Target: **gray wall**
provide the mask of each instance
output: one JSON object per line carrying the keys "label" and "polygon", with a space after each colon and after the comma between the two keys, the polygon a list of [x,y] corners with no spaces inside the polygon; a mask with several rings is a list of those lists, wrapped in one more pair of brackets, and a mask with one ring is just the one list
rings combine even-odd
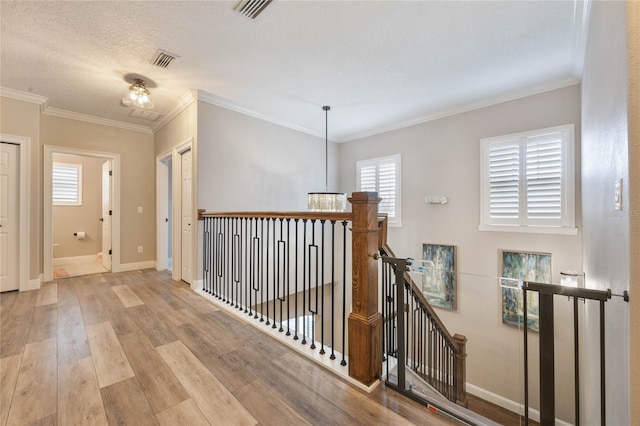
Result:
{"label": "gray wall", "polygon": [[[522,402],[522,356],[521,331],[501,323],[501,292],[496,279],[500,263],[498,253],[500,249],[552,253],[553,282],[560,283],[560,270],[582,270],[581,235],[534,234],[479,231],[480,199],[480,139],[495,136],[571,123],[576,124],[576,159],[580,159],[580,86],[571,86],[564,88],[339,145],[340,189],[349,192],[356,189],[355,165],[358,160],[400,153],[402,157],[402,200],[403,228],[389,228],[389,243],[397,256],[420,258],[422,243],[448,244],[457,246],[458,306],[456,311],[437,310],[450,332],[464,334],[468,339],[467,377],[471,391],[498,402],[505,399]],[[572,361],[558,356],[558,417],[567,421],[573,421]],[[558,325],[556,330],[562,342],[557,348],[557,354],[570,353],[571,332],[561,320],[568,317],[568,303],[565,298],[558,305]],[[426,205],[424,197],[443,193],[450,199],[447,205]],[[576,182],[576,224],[580,229],[580,183]],[[536,357],[537,335],[531,337],[531,355]],[[537,406],[536,389],[532,384],[532,405]],[[535,381],[536,363],[532,363],[532,373]],[[577,160],[576,175],[580,174],[580,164]]]}
{"label": "gray wall", "polygon": [[[582,133],[583,233],[584,267],[587,285],[593,288],[605,289],[611,288],[615,294],[629,288],[629,220],[634,220],[627,204],[629,183],[629,167],[627,127],[627,80],[625,30],[625,2],[594,2],[592,6],[587,52],[582,85]],[[629,316],[628,305],[615,297],[607,305],[607,328],[606,332],[607,352],[607,423],[617,425],[630,424],[628,376],[629,366]],[[598,369],[583,369],[586,376],[583,408],[585,419],[599,419],[599,382]],[[623,211],[614,211],[614,181],[623,178]],[[587,329],[597,329],[599,316],[596,307],[586,310]],[[593,349],[599,344],[597,338],[585,336],[583,341]],[[598,362],[597,356],[585,356],[590,364]]]}
{"label": "gray wall", "polygon": [[[307,192],[325,191],[325,140],[203,102],[198,102],[198,207],[211,211],[293,211],[306,210]],[[330,190],[334,187],[337,162],[335,144],[330,142],[329,162]],[[324,120],[323,110],[318,106],[318,119]]]}

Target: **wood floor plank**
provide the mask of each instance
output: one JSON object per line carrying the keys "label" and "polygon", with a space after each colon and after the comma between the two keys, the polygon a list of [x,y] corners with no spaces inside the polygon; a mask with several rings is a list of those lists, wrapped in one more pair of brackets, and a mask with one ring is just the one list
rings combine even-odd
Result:
{"label": "wood floor plank", "polygon": [[178,425],[201,426],[209,426],[209,423],[197,406],[190,398],[180,403],[161,412],[156,414],[156,416],[161,426],[174,426]]}
{"label": "wood floor plank", "polygon": [[120,336],[130,334],[138,331],[139,327],[138,326],[128,313],[128,309],[123,306],[120,300],[113,291],[109,290],[105,291],[104,290],[97,297],[100,301],[101,305],[103,306],[116,335]]}
{"label": "wood floor plank", "polygon": [[75,286],[76,291],[76,295],[80,305],[83,319],[85,325],[88,326],[104,322],[110,320],[107,312],[97,297],[95,291],[92,287],[87,285],[83,281],[78,281]]}
{"label": "wood floor plank", "polygon": [[3,312],[5,317],[0,325],[0,358],[3,358],[23,353],[25,345],[27,341],[37,295],[36,291],[18,292],[15,301],[7,313]]}
{"label": "wood floor plank", "polygon": [[57,307],[55,304],[47,304],[35,307],[29,332],[27,343],[35,342],[49,339],[53,337],[57,337],[58,326]]}
{"label": "wood floor plank", "polygon": [[205,335],[191,324],[185,324],[182,326],[174,328],[175,334],[179,337],[181,342],[191,350],[196,356],[216,377],[230,392],[249,383],[255,381],[256,377],[240,363],[233,362],[228,356],[229,352],[220,352],[217,347],[217,343],[214,343],[208,336],[214,338],[214,335]]}
{"label": "wood floor plank", "polygon": [[142,389],[147,398],[154,413],[157,413],[175,405],[189,398],[188,394],[151,343],[142,332],[140,332],[120,337],[121,344],[128,358],[136,377],[140,383]]}
{"label": "wood floor plank", "polygon": [[[189,350],[182,342],[178,341],[157,348],[159,353],[182,384],[208,421],[213,424],[236,425],[256,425],[257,421],[197,358]],[[216,395],[216,398],[211,398],[210,395]]]}
{"label": "wood floor plank", "polygon": [[17,379],[16,386],[7,421],[7,425],[26,424],[42,419],[56,413],[57,409],[57,379],[56,338],[27,344],[24,349],[21,365]]}
{"label": "wood floor plank", "polygon": [[100,389],[134,376],[134,373],[131,367],[112,327],[109,322],[104,322],[86,327],[86,330],[93,361],[97,376]]}
{"label": "wood floor plank", "polygon": [[57,420],[59,425],[86,425],[99,426],[108,424],[94,367],[91,356],[83,359],[60,366],[58,370],[58,405]]}
{"label": "wood floor plank", "polygon": [[0,425],[5,425],[7,420],[11,403],[16,386],[16,383],[21,363],[22,355],[16,355],[0,359]]}
{"label": "wood floor plank", "polygon": [[82,314],[77,298],[66,295],[65,287],[60,287],[59,291],[58,314],[58,365],[63,365],[67,363],[79,360],[90,356],[91,354]]}
{"label": "wood floor plank", "polygon": [[[56,413],[51,415],[46,417],[35,421],[28,424],[28,426],[56,426],[58,425]],[[65,426],[67,425],[62,425]]]}
{"label": "wood floor plank", "polygon": [[146,305],[137,306],[127,309],[128,314],[153,345],[155,347],[170,343],[178,339],[168,326]]}
{"label": "wood floor plank", "polygon": [[240,388],[234,392],[235,396],[252,415],[259,421],[261,426],[298,425],[308,425],[312,424],[303,418],[280,397],[261,382],[257,380]]}
{"label": "wood floor plank", "polygon": [[129,308],[135,306],[143,305],[145,303],[126,285],[118,285],[116,286],[112,286],[111,288],[120,300],[124,306],[124,307]]}
{"label": "wood floor plank", "polygon": [[157,425],[158,423],[146,399],[138,380],[133,377],[100,389],[108,422],[111,425],[134,425],[138,426],[153,425]]}
{"label": "wood floor plank", "polygon": [[58,295],[57,297],[58,289],[58,285],[54,281],[54,283],[43,285],[39,291],[38,296],[36,302],[36,306],[42,306],[57,303]]}

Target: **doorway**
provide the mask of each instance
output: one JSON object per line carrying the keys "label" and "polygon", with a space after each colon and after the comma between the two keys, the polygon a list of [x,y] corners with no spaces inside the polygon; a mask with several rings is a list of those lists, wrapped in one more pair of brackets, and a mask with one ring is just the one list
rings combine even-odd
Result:
{"label": "doorway", "polygon": [[120,267],[119,242],[120,213],[119,208],[119,155],[115,154],[59,147],[45,146],[44,167],[44,277],[45,281],[66,277],[113,271],[118,272]]}
{"label": "doorway", "polygon": [[174,280],[182,280],[189,284],[193,282],[194,251],[193,246],[194,241],[193,230],[196,224],[194,220],[193,195],[193,169],[192,138],[175,147],[170,151],[158,156],[156,161],[157,223],[157,270],[170,270]]}

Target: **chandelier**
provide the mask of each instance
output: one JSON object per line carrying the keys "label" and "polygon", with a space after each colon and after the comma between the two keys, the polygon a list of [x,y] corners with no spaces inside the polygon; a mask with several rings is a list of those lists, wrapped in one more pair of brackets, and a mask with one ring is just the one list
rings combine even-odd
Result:
{"label": "chandelier", "polygon": [[143,79],[135,78],[129,88],[129,94],[122,99],[122,104],[125,106],[129,106],[142,108],[147,109],[153,109],[154,105],[151,99],[149,90],[146,87],[146,83]]}

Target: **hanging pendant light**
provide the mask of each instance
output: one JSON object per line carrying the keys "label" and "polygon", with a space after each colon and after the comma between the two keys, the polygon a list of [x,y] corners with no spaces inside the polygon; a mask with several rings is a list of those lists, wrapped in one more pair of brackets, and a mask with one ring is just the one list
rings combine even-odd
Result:
{"label": "hanging pendant light", "polygon": [[308,209],[312,211],[338,212],[346,210],[346,205],[347,197],[346,193],[328,192],[328,111],[330,110],[330,106],[324,106],[322,107],[325,112],[325,192],[312,192],[308,193]]}

